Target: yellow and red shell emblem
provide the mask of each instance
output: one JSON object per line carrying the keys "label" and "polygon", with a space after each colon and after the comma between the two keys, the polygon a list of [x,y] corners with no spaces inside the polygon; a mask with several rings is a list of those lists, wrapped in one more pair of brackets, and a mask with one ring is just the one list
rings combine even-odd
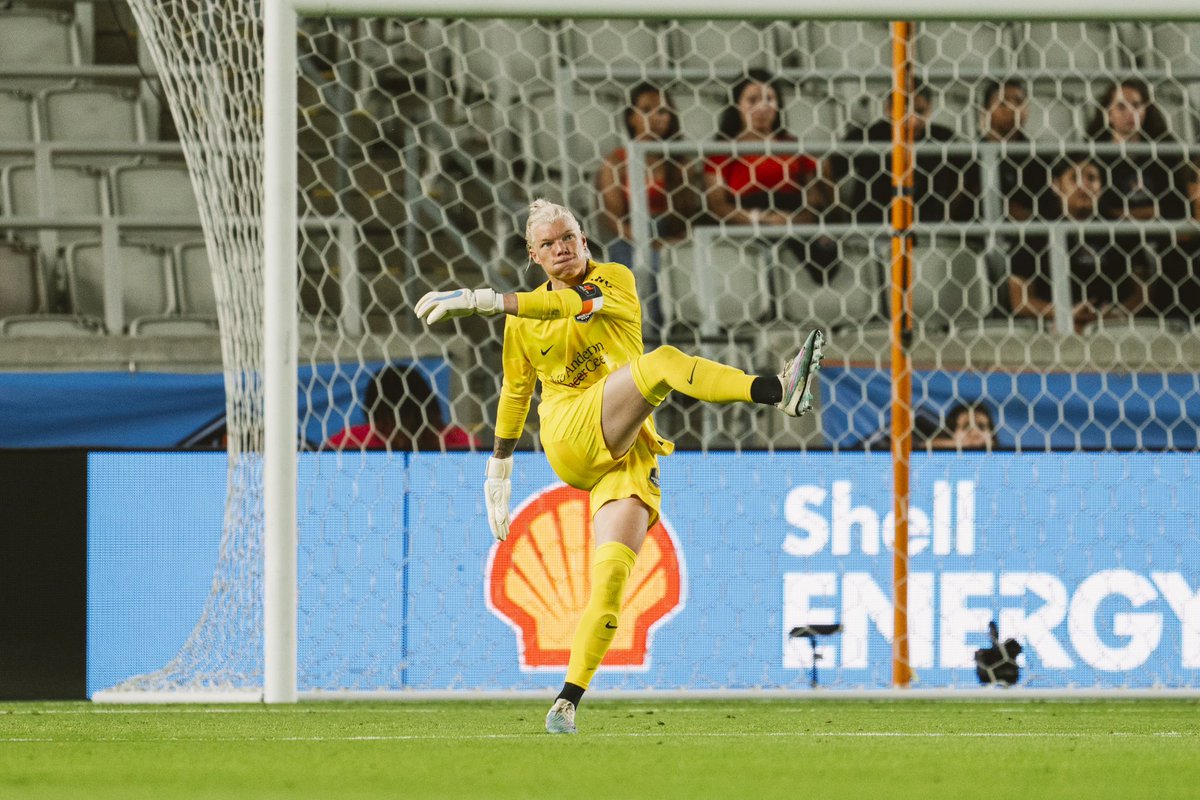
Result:
{"label": "yellow and red shell emblem", "polygon": [[[488,576],[489,607],[517,629],[522,668],[565,667],[568,663],[575,627],[589,599],[594,541],[588,493],[566,486],[547,489],[526,504],[512,520],[508,537],[494,549]],[[681,567],[675,543],[661,519],[649,531],[629,579],[618,631],[603,662],[605,666],[646,667],[650,630],[680,607],[682,596]]]}

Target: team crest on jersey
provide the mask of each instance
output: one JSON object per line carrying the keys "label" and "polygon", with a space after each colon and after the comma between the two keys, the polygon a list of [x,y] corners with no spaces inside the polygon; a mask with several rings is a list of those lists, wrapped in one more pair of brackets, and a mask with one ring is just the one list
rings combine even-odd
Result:
{"label": "team crest on jersey", "polygon": [[[486,572],[486,600],[490,611],[513,627],[521,670],[562,669],[568,665],[575,626],[590,597],[591,560],[596,549],[588,492],[557,484],[543,489],[515,511],[507,539],[494,545]],[[627,584],[627,594],[621,621],[602,668],[648,669],[654,632],[685,607],[686,584],[683,552],[665,520],[661,519],[649,530]]]}
{"label": "team crest on jersey", "polygon": [[575,320],[579,322],[587,322],[592,318],[593,314],[603,307],[604,297],[598,286],[593,283],[586,282],[572,288],[580,295],[583,301],[583,307],[580,314],[575,316]]}

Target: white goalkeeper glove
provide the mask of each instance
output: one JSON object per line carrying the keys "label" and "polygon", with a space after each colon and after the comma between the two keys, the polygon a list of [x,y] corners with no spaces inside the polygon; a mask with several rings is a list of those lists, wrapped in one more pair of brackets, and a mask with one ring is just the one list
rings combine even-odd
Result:
{"label": "white goalkeeper glove", "polygon": [[490,457],[487,462],[484,490],[489,524],[492,532],[497,540],[504,541],[508,535],[510,520],[510,511],[512,456],[505,458]]}
{"label": "white goalkeeper glove", "polygon": [[474,314],[493,315],[504,312],[502,295],[489,288],[473,290],[460,288],[455,290],[427,292],[418,302],[415,309],[418,316],[431,325],[444,318],[451,318],[467,316]]}

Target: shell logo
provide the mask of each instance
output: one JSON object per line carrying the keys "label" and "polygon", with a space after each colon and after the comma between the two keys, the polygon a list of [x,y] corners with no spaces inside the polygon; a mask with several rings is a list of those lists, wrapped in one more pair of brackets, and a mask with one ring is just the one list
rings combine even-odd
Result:
{"label": "shell logo", "polygon": [[[512,521],[507,539],[494,547],[487,577],[487,598],[490,609],[516,629],[522,669],[567,667],[575,627],[589,599],[594,542],[588,493],[562,485],[543,490],[518,510]],[[682,565],[673,538],[661,519],[650,529],[629,579],[618,631],[604,660],[603,667],[648,668],[649,643],[652,630],[683,607]]]}

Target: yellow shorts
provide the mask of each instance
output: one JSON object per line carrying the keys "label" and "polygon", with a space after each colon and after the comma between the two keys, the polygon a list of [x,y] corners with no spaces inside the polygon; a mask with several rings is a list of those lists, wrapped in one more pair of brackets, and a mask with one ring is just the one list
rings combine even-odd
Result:
{"label": "yellow shorts", "polygon": [[558,403],[551,409],[542,408],[541,438],[544,451],[553,470],[568,485],[590,492],[591,509],[593,514],[607,502],[628,497],[639,497],[651,510],[650,526],[656,523],[660,515],[661,501],[657,455],[673,452],[673,444],[658,436],[651,421],[646,422],[630,450],[619,458],[613,458],[604,441],[601,423],[602,396],[605,380],[601,380],[568,403]]}

